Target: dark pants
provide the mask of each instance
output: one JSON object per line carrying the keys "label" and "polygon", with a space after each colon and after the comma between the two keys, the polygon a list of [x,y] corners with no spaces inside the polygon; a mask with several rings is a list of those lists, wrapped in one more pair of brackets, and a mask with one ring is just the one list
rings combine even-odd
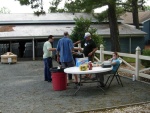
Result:
{"label": "dark pants", "polygon": [[[75,66],[74,60],[70,61],[72,62],[61,62],[62,67],[67,68],[67,67],[71,67]],[[72,78],[72,74],[68,74],[68,79],[71,80]]]}
{"label": "dark pants", "polygon": [[87,56],[89,55],[86,56],[85,54],[85,57],[88,57],[88,60],[93,62],[94,58],[93,54],[92,56]]}
{"label": "dark pants", "polygon": [[51,75],[50,68],[52,68],[52,58],[50,57],[42,59],[44,60],[44,77],[45,81],[51,81],[52,80]]}
{"label": "dark pants", "polygon": [[104,74],[102,73],[97,73],[95,74],[97,78],[99,78],[101,85],[105,84],[104,83]]}
{"label": "dark pants", "polygon": [[95,74],[98,79],[100,80],[100,84],[103,85],[104,85],[104,75],[111,73],[112,73],[112,71],[108,71],[108,72],[101,73],[97,73]]}

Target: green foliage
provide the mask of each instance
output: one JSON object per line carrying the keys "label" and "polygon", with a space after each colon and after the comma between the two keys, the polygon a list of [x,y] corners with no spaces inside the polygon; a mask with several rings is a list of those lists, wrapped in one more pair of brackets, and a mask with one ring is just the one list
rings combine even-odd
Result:
{"label": "green foliage", "polygon": [[127,12],[132,12],[133,10],[133,6],[134,8],[133,2],[135,2],[136,3],[137,1],[137,7],[139,11],[141,10],[144,10],[145,9],[144,6],[145,8],[144,4],[146,3],[146,0],[127,0],[123,5],[124,10]]}
{"label": "green foliage", "polygon": [[[146,68],[150,67],[150,61],[146,60],[142,60],[141,64],[142,62],[142,66],[143,64]],[[146,56],[150,56],[150,50],[144,50],[143,49],[142,54]]]}
{"label": "green foliage", "polygon": [[87,32],[90,26],[91,22],[91,20],[85,19],[82,17],[81,18],[77,18],[73,19],[77,22],[75,22],[75,26],[73,30],[71,35],[71,39],[75,42],[79,40],[82,40],[84,36],[84,33]]}
{"label": "green foliage", "polygon": [[135,63],[135,58],[123,57],[122,57],[126,62],[131,63]]}
{"label": "green foliage", "polygon": [[10,13],[10,10],[5,7],[1,7],[3,8],[0,8],[0,13],[7,14],[5,13]]}
{"label": "green foliage", "polygon": [[97,14],[92,15],[100,22],[104,21],[108,21],[108,11],[107,10],[102,12],[99,14],[100,13]]}
{"label": "green foliage", "polygon": [[98,46],[103,43],[102,37],[97,34],[96,31],[98,31],[94,28],[92,28],[90,27],[91,23],[91,19],[85,19],[83,17],[79,18],[75,18],[75,22],[76,20],[75,25],[75,26],[70,36],[74,43],[75,42],[79,40],[82,40],[84,37],[85,32],[90,32],[91,34],[92,39],[94,40],[97,45]]}
{"label": "green foliage", "polygon": [[146,11],[150,11],[150,6],[146,6],[144,7]]}
{"label": "green foliage", "polygon": [[81,0],[75,0],[77,1],[72,1],[67,3],[66,1],[64,8],[65,7],[66,10],[64,11],[73,13],[78,12],[83,12],[82,7]]}
{"label": "green foliage", "polygon": [[[43,7],[42,0],[16,0],[19,1],[21,5],[31,5],[32,10],[33,9],[37,9],[37,11],[34,11],[34,14],[38,16],[43,15],[45,15],[45,10],[44,12]],[[40,7],[40,11],[39,9]]]}
{"label": "green foliage", "polygon": [[30,5],[32,3],[28,0],[17,0],[21,2],[19,3],[22,5]]}
{"label": "green foliage", "polygon": [[53,5],[51,7],[50,6],[48,11],[49,13],[52,12],[57,12],[62,11],[58,9],[58,7],[59,3],[63,0],[54,0],[49,4]]}
{"label": "green foliage", "polygon": [[124,8],[119,6],[120,7],[116,7],[116,11],[117,13],[116,12],[117,17],[120,17],[124,12],[125,14]]}
{"label": "green foliage", "polygon": [[103,44],[103,37],[98,35],[96,32],[98,30],[94,28],[89,28],[88,32],[90,32],[92,36],[92,38],[96,44],[99,49],[100,49],[100,44]]}

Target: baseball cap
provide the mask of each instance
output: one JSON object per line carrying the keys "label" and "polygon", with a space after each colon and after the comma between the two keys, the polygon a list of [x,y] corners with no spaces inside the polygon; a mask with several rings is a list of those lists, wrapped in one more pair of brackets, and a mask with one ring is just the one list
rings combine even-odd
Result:
{"label": "baseball cap", "polygon": [[92,35],[88,32],[86,32],[84,36],[84,38],[86,38]]}

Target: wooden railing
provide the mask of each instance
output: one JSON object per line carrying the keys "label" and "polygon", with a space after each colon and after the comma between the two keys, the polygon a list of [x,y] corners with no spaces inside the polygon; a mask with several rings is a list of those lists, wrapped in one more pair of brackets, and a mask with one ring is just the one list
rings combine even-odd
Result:
{"label": "wooden railing", "polygon": [[[123,59],[121,58],[124,64],[130,68],[130,69],[121,68],[119,69],[120,71],[134,75],[135,75],[136,79],[135,77],[136,80],[140,80],[140,76],[141,77],[145,78],[150,79],[150,75],[148,74],[142,73],[145,71],[150,70],[150,66],[149,68],[146,68],[142,69],[141,66],[141,60],[146,60],[150,61],[150,57],[148,56],[141,55],[141,50],[138,46],[135,50],[135,54],[131,54],[118,52],[119,56],[122,57],[135,58],[135,66],[133,66],[127,62]],[[95,56],[94,55],[95,60],[103,62],[105,58],[104,59],[104,55],[112,55],[113,52],[109,51],[104,51],[104,46],[102,45],[100,45],[100,50],[98,50],[97,49],[96,54],[99,54],[100,58],[98,58]],[[81,47],[80,43],[78,46],[79,47]]]}
{"label": "wooden railing", "polygon": [[[121,68],[118,70],[125,72],[125,73],[129,73],[135,75],[137,81],[138,79],[139,81],[140,77],[142,77],[150,79],[150,75],[148,74],[142,73],[145,71],[150,70],[150,68],[147,68],[141,69],[141,60],[149,60],[150,62],[150,57],[148,56],[141,55],[141,50],[138,46],[135,51],[135,54],[131,54],[118,52],[118,53],[120,57],[123,56],[121,57],[135,58],[135,67],[130,64],[123,59],[122,58],[123,63],[129,67],[130,67],[130,71],[129,69]],[[100,54],[100,58],[99,59],[95,56],[94,58],[97,60],[102,61],[100,62],[104,61],[104,57],[105,53],[107,55],[112,55],[113,52],[109,51],[104,51],[104,46],[102,45],[100,45],[100,50],[97,50],[96,53]]]}

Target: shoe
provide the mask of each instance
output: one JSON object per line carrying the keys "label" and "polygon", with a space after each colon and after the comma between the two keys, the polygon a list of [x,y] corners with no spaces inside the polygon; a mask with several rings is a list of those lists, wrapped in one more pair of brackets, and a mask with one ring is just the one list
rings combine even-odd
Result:
{"label": "shoe", "polygon": [[77,83],[79,82],[75,82],[75,85],[79,84]]}
{"label": "shoe", "polygon": [[79,82],[75,82],[75,85],[78,86],[82,86],[83,84]]}
{"label": "shoe", "polygon": [[48,82],[52,82],[52,80],[47,80]]}

